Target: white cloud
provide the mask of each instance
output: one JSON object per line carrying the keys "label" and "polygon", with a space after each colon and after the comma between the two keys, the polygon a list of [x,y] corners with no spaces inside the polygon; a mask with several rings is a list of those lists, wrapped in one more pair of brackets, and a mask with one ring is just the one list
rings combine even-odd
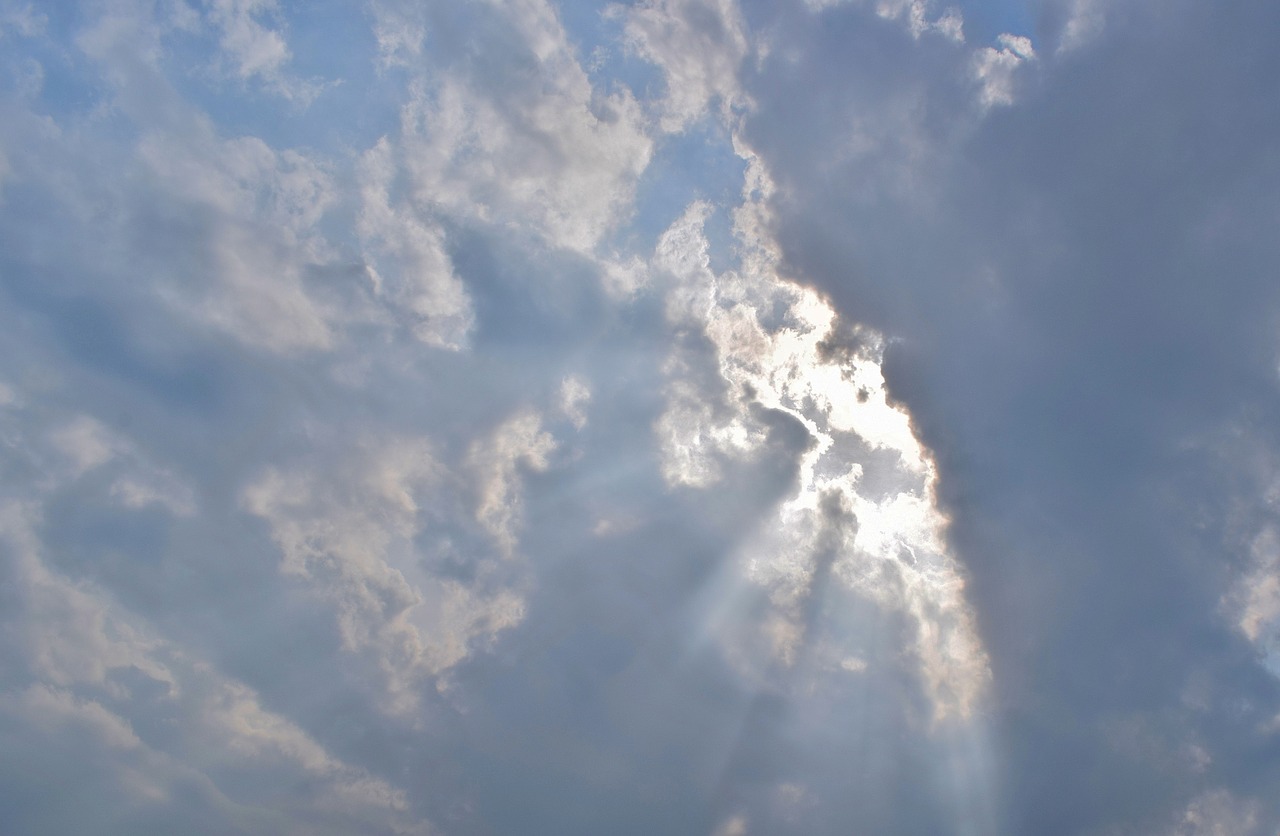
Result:
{"label": "white cloud", "polygon": [[176,514],[187,515],[195,513],[195,501],[192,490],[181,478],[149,461],[133,444],[92,417],[81,415],[62,424],[49,433],[49,441],[54,451],[66,467],[46,470],[46,477],[40,486],[46,490],[54,488],[64,479],[77,479],[89,472],[110,462],[121,463],[108,493],[127,507],[137,509],[152,505],[164,507]]}
{"label": "white cloud", "polygon": [[999,35],[998,42],[999,48],[985,47],[977,52],[974,59],[974,75],[980,86],[980,101],[984,108],[1014,104],[1019,69],[1027,62],[1035,59],[1036,55],[1029,38],[1007,34]]}
{"label": "white cloud", "polygon": [[353,451],[350,461],[332,473],[305,467],[289,471],[270,468],[245,489],[242,502],[246,510],[267,520],[281,553],[281,572],[308,582],[332,607],[347,652],[372,656],[390,710],[405,713],[417,705],[415,689],[422,676],[435,671],[422,635],[410,616],[423,602],[423,591],[404,576],[412,564],[412,538],[420,528],[418,499],[442,477],[426,443],[408,440]]}
{"label": "white cloud", "polygon": [[1058,53],[1067,52],[1084,46],[1098,37],[1104,28],[1108,9],[1108,0],[1072,0],[1068,5],[1068,17],[1057,48]]}
{"label": "white cloud", "polygon": [[1263,644],[1278,640],[1280,636],[1273,636],[1280,628],[1280,537],[1275,529],[1269,526],[1257,535],[1250,549],[1253,562],[1250,573],[1241,581],[1239,594],[1242,599],[1242,610],[1239,620],[1239,628],[1250,640]]}
{"label": "white cloud", "polygon": [[402,134],[395,142],[408,178],[408,195],[420,212],[445,214],[524,229],[547,238],[554,245],[590,253],[627,213],[637,178],[648,164],[652,147],[638,103],[626,89],[595,90],[551,4],[533,1],[502,7],[479,6],[472,10],[512,43],[495,47],[494,60],[481,66],[459,61],[424,72],[412,88],[412,97],[402,111]]}
{"label": "white cloud", "polygon": [[[777,277],[773,244],[765,237],[766,209],[756,203],[771,193],[767,175],[760,171],[747,183],[747,200],[738,214],[737,231],[747,256],[741,272],[713,273],[702,228],[708,207],[695,203],[660,239],[653,265],[668,276],[667,313],[675,325],[694,329],[714,347],[713,371],[699,368],[697,355],[686,358],[678,346],[667,365],[667,409],[655,427],[663,452],[664,474],[669,482],[705,489],[720,480],[722,459],[752,456],[768,437],[750,410],[761,407],[788,415],[807,431],[811,443],[800,455],[798,483],[773,520],[763,521],[744,552],[748,578],[768,589],[775,610],[763,625],[769,647],[785,665],[793,665],[809,636],[803,613],[823,561],[831,561],[833,576],[887,610],[908,614],[916,623],[915,651],[936,718],[968,718],[977,707],[990,677],[985,654],[963,593],[964,583],[941,535],[945,520],[934,504],[936,470],[911,430],[908,415],[889,403],[879,365],[884,341],[875,333],[843,328],[833,307],[814,291]],[[894,453],[888,465],[849,455],[851,436],[870,449]],[[870,482],[881,485],[872,494],[863,486]]]}
{"label": "white cloud", "polygon": [[75,45],[87,55],[101,63],[109,80],[116,85],[126,106],[161,109],[173,105],[174,97],[167,95],[156,101],[145,101],[141,93],[145,89],[158,93],[155,83],[164,52],[163,41],[168,28],[165,21],[156,19],[148,4],[127,1],[96,9],[87,26],[77,34]]}
{"label": "white cloud", "polygon": [[913,36],[918,38],[927,32],[936,32],[954,41],[963,41],[963,17],[957,8],[949,7],[931,18],[930,14],[935,12],[935,4],[929,0],[876,0],[876,12],[881,18],[904,21]]}
{"label": "white cloud", "polygon": [[901,21],[915,39],[927,33],[936,33],[956,42],[964,42],[963,16],[960,10],[952,5],[940,10],[934,0],[804,0],[805,5],[811,10],[817,12],[843,5],[855,5],[874,8],[875,14],[882,19]]}
{"label": "white cloud", "polygon": [[209,15],[221,31],[221,46],[236,63],[236,70],[242,79],[257,75],[267,76],[276,74],[290,58],[289,49],[279,32],[262,25],[260,18],[278,9],[274,0],[212,0],[208,3]]}
{"label": "white cloud", "polygon": [[71,464],[73,479],[115,457],[121,450],[123,443],[111,433],[99,422],[87,416],[80,416],[51,433],[51,440],[54,446]]}
{"label": "white cloud", "polygon": [[1229,790],[1217,789],[1203,794],[1194,799],[1187,808],[1175,830],[1176,836],[1249,836],[1258,832],[1259,804],[1255,801],[1236,798]]}
{"label": "white cloud", "polygon": [[223,59],[240,81],[258,80],[270,93],[307,105],[323,91],[321,85],[289,77],[285,70],[292,57],[283,33],[278,29],[265,25],[264,21],[281,16],[277,0],[204,0],[208,18],[218,32]]}
{"label": "white cloud", "polygon": [[456,524],[462,510],[449,498],[461,478],[475,478],[475,519],[494,540],[500,556],[513,556],[520,517],[519,466],[543,467],[554,444],[533,413],[523,413],[503,425],[489,438],[475,442],[467,459],[468,477],[448,473],[421,438],[366,443],[347,453],[346,461],[263,472],[243,493],[244,508],[267,520],[281,553],[281,571],[304,582],[331,607],[346,650],[354,659],[372,660],[367,673],[379,682],[384,707],[396,716],[409,717],[421,706],[420,686],[441,675],[525,617],[521,595],[482,554],[467,556],[478,575],[471,584],[430,572],[417,544],[432,517]]}
{"label": "white cloud", "polygon": [[396,66],[409,67],[422,56],[423,44],[427,34],[426,21],[426,10],[422,4],[410,3],[379,2],[370,4],[370,11],[373,17],[373,29],[378,48],[379,64],[383,69]]}
{"label": "white cloud", "polygon": [[739,8],[735,0],[645,0],[624,12],[614,6],[611,13],[625,15],[627,37],[633,50],[662,69],[667,90],[661,104],[660,125],[665,132],[679,132],[703,116],[713,102],[718,101],[721,112],[728,113],[733,107],[744,104],[736,73],[750,50]]}
{"label": "white cloud", "polygon": [[513,556],[517,548],[519,528],[522,522],[522,495],[520,469],[545,470],[549,465],[548,457],[558,447],[555,439],[542,429],[542,419],[535,411],[522,411],[501,424],[489,437],[472,443],[468,456],[468,464],[474,473],[478,487],[477,521],[490,533],[504,555]]}
{"label": "white cloud", "polygon": [[429,221],[429,216],[404,202],[393,207],[390,196],[396,173],[390,143],[384,138],[363,156],[360,169],[362,202],[358,226],[375,291],[409,318],[412,332],[425,343],[455,349],[462,347],[474,321],[471,301],[463,284],[453,272],[441,229]]}
{"label": "white cloud", "polygon": [[66,691],[43,685],[32,685],[15,700],[2,700],[9,703],[10,710],[16,708],[30,722],[47,733],[56,733],[60,731],[57,727],[66,724],[75,724],[83,726],[109,747],[123,749],[133,749],[142,746],[140,741],[126,720],[110,712],[99,703],[91,700],[77,699]]}
{"label": "white cloud", "polygon": [[[135,273],[142,271],[154,293],[195,320],[228,332],[250,344],[278,352],[316,350],[333,345],[335,322],[346,314],[320,303],[303,285],[308,271],[326,263],[333,253],[317,226],[336,201],[333,180],[325,162],[309,152],[275,149],[256,136],[224,136],[207,115],[183,100],[164,75],[163,60],[170,25],[151,17],[144,8],[125,5],[98,16],[76,41],[111,83],[107,103],[129,121],[135,141],[122,147],[109,143],[98,152],[117,156],[130,176],[118,178],[105,169],[92,169],[75,178],[59,173],[66,160],[83,158],[79,134],[59,135],[49,154],[29,162],[32,172],[65,193],[87,235],[100,236],[129,225],[131,250],[102,251],[92,269]],[[146,219],[158,214],[174,224],[166,234],[184,238],[175,246],[166,246]],[[249,8],[233,5],[222,10],[233,17]],[[110,216],[100,211],[104,202],[114,210]]]}
{"label": "white cloud", "polygon": [[326,244],[315,226],[334,199],[330,178],[320,165],[297,151],[278,152],[253,136],[226,140],[215,137],[207,125],[197,124],[193,132],[180,135],[154,134],[144,139],[138,150],[141,163],[183,210],[207,218],[204,269],[213,283],[201,292],[171,285],[164,290],[175,306],[190,307],[192,296],[200,300],[190,314],[219,326],[247,341],[279,352],[329,347],[334,337],[330,319],[338,314],[324,309],[303,287],[304,268],[327,258]]}
{"label": "white cloud", "polygon": [[723,475],[719,461],[723,457],[747,454],[765,440],[762,431],[740,416],[731,413],[718,415],[706,393],[697,383],[683,377],[689,367],[676,358],[665,369],[674,378],[667,388],[667,407],[654,428],[662,447],[662,473],[668,484],[704,488],[717,483]]}
{"label": "white cloud", "polygon": [[591,399],[591,392],[589,386],[581,377],[571,376],[564,379],[561,384],[559,410],[579,431],[585,427],[588,419],[586,411]]}

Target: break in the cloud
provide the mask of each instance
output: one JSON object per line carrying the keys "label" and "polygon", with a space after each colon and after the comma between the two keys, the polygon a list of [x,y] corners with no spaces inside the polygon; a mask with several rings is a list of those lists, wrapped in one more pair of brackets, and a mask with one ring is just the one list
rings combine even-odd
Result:
{"label": "break in the cloud", "polygon": [[364,5],[175,0],[43,5],[0,0],[0,816],[5,832],[164,833],[1275,833],[1280,824],[1280,587],[1276,199],[1275,9],[1145,0],[1010,2],[670,0],[618,3],[374,0]]}

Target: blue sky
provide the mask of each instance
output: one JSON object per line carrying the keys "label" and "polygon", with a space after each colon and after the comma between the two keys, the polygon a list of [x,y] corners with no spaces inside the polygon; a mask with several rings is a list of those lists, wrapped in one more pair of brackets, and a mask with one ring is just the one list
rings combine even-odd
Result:
{"label": "blue sky", "polygon": [[424,834],[1271,834],[1280,829],[1280,376],[1275,75],[1280,7],[1146,0],[938,3],[922,0],[500,0],[289,3],[275,0],[125,0],[47,5],[0,0],[0,830],[17,833]]}

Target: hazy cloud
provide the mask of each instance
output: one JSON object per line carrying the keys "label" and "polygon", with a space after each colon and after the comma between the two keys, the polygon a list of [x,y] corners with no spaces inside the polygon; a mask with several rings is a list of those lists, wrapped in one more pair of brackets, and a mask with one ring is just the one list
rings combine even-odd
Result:
{"label": "hazy cloud", "polygon": [[28,833],[508,833],[1265,834],[1280,826],[1280,438],[1277,264],[1277,10],[1265,4],[1059,0],[1028,4],[886,0],[705,0],[329,3],[311,13],[268,0],[84,3],[51,8],[0,0],[0,752],[0,821]]}

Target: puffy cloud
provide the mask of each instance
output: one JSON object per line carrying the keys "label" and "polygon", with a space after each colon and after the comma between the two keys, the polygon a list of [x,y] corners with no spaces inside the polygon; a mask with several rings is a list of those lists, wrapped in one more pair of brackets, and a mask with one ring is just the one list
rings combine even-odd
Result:
{"label": "puffy cloud", "polygon": [[517,529],[521,521],[521,502],[518,476],[520,466],[542,471],[548,467],[548,457],[555,449],[555,440],[541,429],[541,418],[534,412],[522,412],[500,425],[491,438],[473,444],[467,459],[476,474],[479,490],[479,501],[476,511],[476,518],[492,536],[504,554],[509,556],[514,553],[517,541]]}
{"label": "puffy cloud", "polygon": [[1014,87],[1017,70],[1022,64],[1035,58],[1035,51],[1029,38],[1005,34],[998,36],[999,49],[985,46],[977,55],[974,64],[974,73],[981,87],[980,100],[984,106],[1009,105],[1014,102]]}
{"label": "puffy cloud", "polygon": [[[766,587],[777,610],[763,622],[775,655],[787,666],[794,665],[811,628],[808,601],[830,576],[885,608],[908,612],[917,622],[916,650],[938,719],[953,713],[966,718],[975,708],[990,672],[962,593],[963,582],[942,538],[943,519],[932,503],[936,471],[910,430],[908,415],[888,403],[878,362],[883,348],[879,335],[840,327],[834,309],[812,290],[778,279],[766,255],[747,263],[743,272],[714,275],[707,265],[707,243],[700,231],[706,208],[695,204],[658,244],[658,263],[679,281],[669,315],[682,325],[693,322],[712,348],[718,380],[698,380],[688,361],[669,364],[669,407],[656,426],[664,448],[664,475],[673,483],[706,488],[721,480],[718,459],[753,455],[769,438],[762,415],[787,416],[803,435],[796,491],[780,505],[776,519],[762,525],[745,551],[748,578]],[[737,232],[745,239],[757,230],[755,214],[745,205]],[[769,253],[769,241],[745,240],[749,252]]]}
{"label": "puffy cloud", "polygon": [[217,76],[233,79],[242,86],[249,85],[301,107],[309,106],[325,89],[319,81],[298,79],[288,70],[293,58],[283,23],[284,16],[276,0],[203,0],[190,4],[183,0],[160,5],[158,19],[177,33],[216,44],[208,71]]}
{"label": "puffy cloud", "polygon": [[[267,520],[281,553],[281,572],[305,581],[332,606],[344,649],[356,656],[375,660],[372,670],[382,680],[387,710],[404,716],[420,707],[417,694],[423,678],[438,676],[467,657],[475,645],[491,641],[501,631],[520,623],[524,605],[517,591],[500,586],[490,589],[426,571],[415,546],[425,523],[422,503],[440,503],[447,476],[422,440],[408,439],[358,447],[334,472],[307,468],[286,472],[270,468],[246,488],[243,498],[245,509]],[[491,448],[472,455],[484,463],[478,474],[477,519],[497,541],[502,554],[509,556],[514,548],[518,501],[517,462],[543,463],[551,437],[537,434],[536,416],[521,416],[499,430]]]}
{"label": "puffy cloud", "polygon": [[882,18],[904,21],[913,37],[918,38],[926,32],[936,32],[952,40],[963,41],[963,17],[955,7],[949,7],[938,13],[933,4],[924,0],[876,0],[875,13]]}
{"label": "puffy cloud", "polygon": [[392,206],[390,195],[395,173],[389,144],[385,138],[365,154],[363,161],[362,205],[358,229],[363,240],[375,291],[392,299],[412,316],[412,332],[427,344],[456,348],[463,344],[473,321],[471,302],[464,287],[452,270],[440,228],[422,220],[409,206]]}
{"label": "puffy cloud", "polygon": [[209,4],[209,15],[221,32],[221,46],[236,64],[236,72],[242,79],[257,75],[275,75],[290,57],[288,47],[279,33],[262,25],[260,18],[267,12],[275,11],[275,4],[269,0],[215,0]]}
{"label": "puffy cloud", "polygon": [[[173,29],[127,5],[91,19],[76,43],[110,83],[98,106],[115,111],[129,126],[129,144],[104,139],[94,151],[111,159],[110,170],[87,165],[86,143],[97,142],[80,130],[65,130],[31,112],[16,113],[25,185],[57,195],[46,221],[75,225],[79,235],[117,239],[122,245],[95,253],[89,264],[77,263],[84,255],[76,249],[42,255],[74,276],[84,273],[143,274],[154,301],[165,300],[195,321],[223,329],[252,344],[284,352],[325,347],[333,338],[332,319],[337,315],[304,288],[310,273],[333,256],[317,225],[333,202],[332,183],[324,165],[303,151],[275,149],[256,136],[223,136],[203,113],[183,102],[163,72],[162,55]],[[138,252],[130,248],[155,240],[175,243]],[[43,141],[31,144],[31,131],[44,135]]]}
{"label": "puffy cloud", "polygon": [[665,95],[661,102],[660,124],[664,131],[680,131],[702,116],[714,101],[726,113],[742,103],[737,80],[739,66],[748,54],[749,46],[740,11],[732,0],[656,0],[636,4],[624,13],[615,7],[613,13],[626,15],[626,33],[631,47],[662,70],[666,85]]}
{"label": "puffy cloud", "polygon": [[[486,48],[487,43],[464,40],[440,50],[439,60],[414,67],[420,74],[401,113],[400,149],[408,196],[419,212],[520,227],[546,238],[553,245],[590,253],[624,216],[637,179],[649,160],[652,146],[636,98],[625,88],[597,89],[583,68],[554,7],[546,2],[529,2],[506,6],[484,3],[466,7],[432,7],[425,32],[447,33],[466,26],[498,46],[483,63],[468,60],[468,50]],[[393,16],[403,13],[398,5],[377,14]]]}

